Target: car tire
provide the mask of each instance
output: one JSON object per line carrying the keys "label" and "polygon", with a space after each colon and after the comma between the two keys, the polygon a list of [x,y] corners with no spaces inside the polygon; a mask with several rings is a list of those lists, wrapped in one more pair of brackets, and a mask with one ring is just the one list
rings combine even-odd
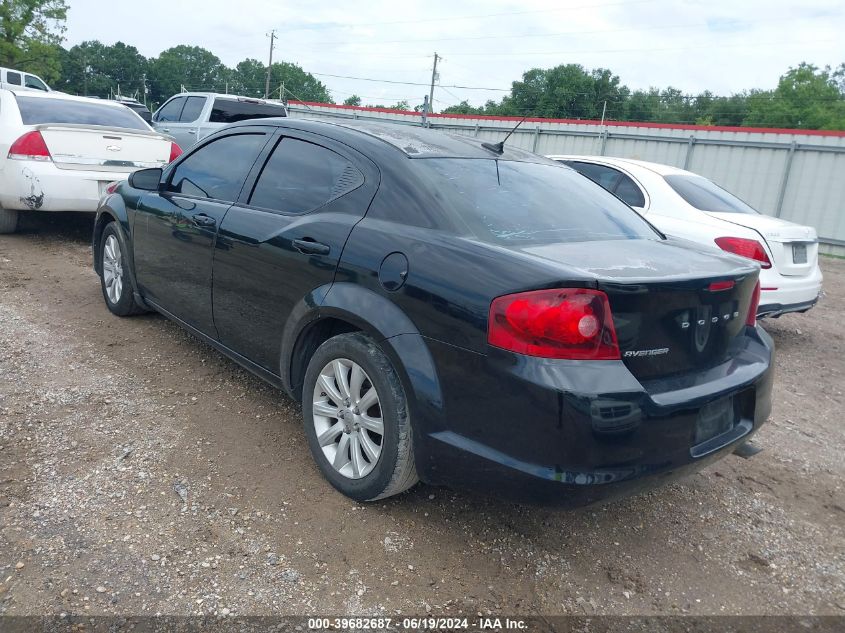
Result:
{"label": "car tire", "polygon": [[125,244],[115,223],[111,221],[104,229],[99,243],[100,251],[100,276],[102,293],[108,309],[117,316],[129,316],[145,312],[144,308],[139,305],[135,299],[126,257],[126,249]]}
{"label": "car tire", "polygon": [[312,356],[304,380],[302,401],[305,432],[312,455],[322,473],[337,490],[356,501],[373,501],[398,494],[410,488],[418,481],[413,452],[412,431],[405,391],[390,360],[373,340],[361,333],[350,333],[334,337],[323,343]]}
{"label": "car tire", "polygon": [[19,214],[17,210],[11,209],[0,209],[0,234],[7,234],[16,233],[18,226]]}

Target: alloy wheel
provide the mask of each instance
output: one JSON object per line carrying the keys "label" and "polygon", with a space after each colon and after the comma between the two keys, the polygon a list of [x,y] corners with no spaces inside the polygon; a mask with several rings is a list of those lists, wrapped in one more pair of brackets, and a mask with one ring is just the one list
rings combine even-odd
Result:
{"label": "alloy wheel", "polygon": [[363,368],[352,360],[342,358],[331,361],[321,370],[313,392],[312,411],[317,440],[327,460],[337,472],[350,479],[360,479],[370,473],[375,467],[381,454],[384,440],[384,425],[379,396],[375,387]]}
{"label": "alloy wheel", "polygon": [[104,245],[103,254],[103,278],[106,290],[107,297],[112,304],[116,304],[121,300],[123,279],[122,274],[122,261],[120,245],[117,239],[114,235],[108,235]]}

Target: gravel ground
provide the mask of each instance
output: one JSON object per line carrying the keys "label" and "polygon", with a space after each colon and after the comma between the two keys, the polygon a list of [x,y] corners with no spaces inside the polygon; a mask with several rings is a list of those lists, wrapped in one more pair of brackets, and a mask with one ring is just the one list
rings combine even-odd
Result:
{"label": "gravel ground", "polygon": [[840,315],[845,311],[845,260],[823,259],[826,295],[812,312],[764,322],[778,348],[774,415],[757,436],[765,451],[748,460],[732,456],[676,484],[609,505],[573,511],[518,505],[421,485],[399,498],[362,507],[339,495],[321,478],[307,451],[297,405],[158,315],[119,319],[106,311],[90,261],[91,216],[31,217],[23,234],[0,237],[0,614],[397,614],[822,614],[845,615],[845,436],[841,417],[845,363]]}

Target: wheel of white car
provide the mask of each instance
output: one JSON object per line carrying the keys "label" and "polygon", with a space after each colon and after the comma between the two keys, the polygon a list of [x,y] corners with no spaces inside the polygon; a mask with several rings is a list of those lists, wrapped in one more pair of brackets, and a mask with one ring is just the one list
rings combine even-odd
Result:
{"label": "wheel of white car", "polygon": [[303,389],[303,411],[305,430],[312,454],[322,473],[337,490],[358,501],[369,501],[388,497],[405,491],[418,481],[414,460],[411,425],[405,393],[395,369],[385,354],[373,340],[359,332],[334,337],[321,345],[311,359],[306,374]]}
{"label": "wheel of white car", "polygon": [[145,311],[135,300],[129,272],[126,262],[126,248],[116,224],[112,222],[107,225],[102,234],[100,241],[100,255],[101,269],[100,274],[102,293],[108,309],[114,314],[120,316],[127,316],[141,313]]}
{"label": "wheel of white car", "polygon": [[0,234],[8,234],[17,232],[19,215],[18,211],[13,209],[0,209]]}

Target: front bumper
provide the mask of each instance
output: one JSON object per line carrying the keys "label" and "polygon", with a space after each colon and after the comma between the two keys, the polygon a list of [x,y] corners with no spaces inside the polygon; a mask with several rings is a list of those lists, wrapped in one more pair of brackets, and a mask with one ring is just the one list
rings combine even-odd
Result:
{"label": "front bumper", "polygon": [[[769,418],[771,406],[773,346],[768,334],[756,327],[729,362],[693,375],[638,382],[620,361],[586,362],[558,361],[514,355],[483,356],[434,342],[428,342],[441,374],[446,415],[441,420],[426,420],[415,436],[418,473],[424,481],[480,491],[502,497],[574,507],[627,494],[691,473],[726,455],[748,439]],[[727,430],[703,441],[695,439],[701,411],[706,405],[732,397],[736,407],[736,422]]]}

